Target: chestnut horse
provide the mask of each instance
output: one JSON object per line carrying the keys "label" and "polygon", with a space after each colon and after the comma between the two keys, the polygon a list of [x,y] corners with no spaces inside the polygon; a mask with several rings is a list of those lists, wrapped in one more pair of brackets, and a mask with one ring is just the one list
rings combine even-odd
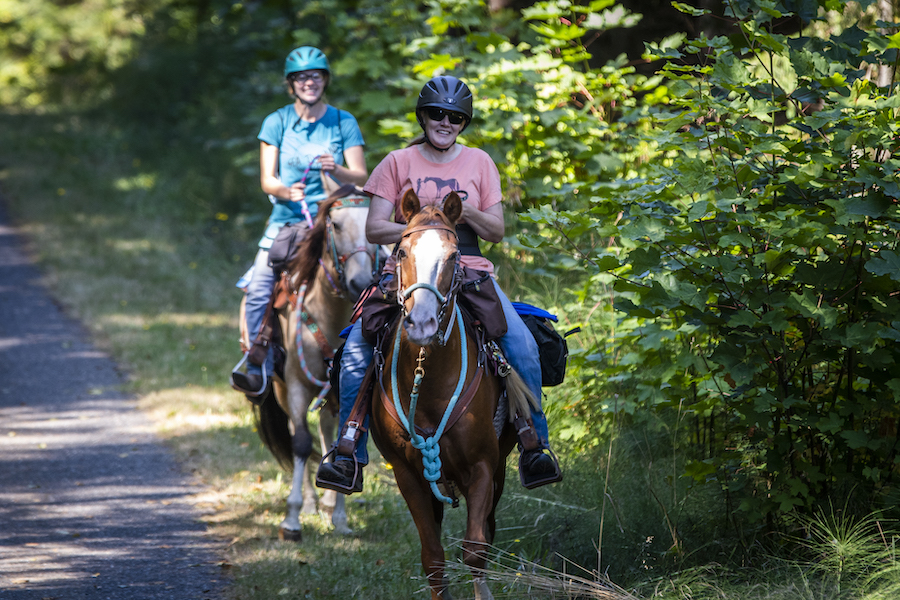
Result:
{"label": "chestnut horse", "polygon": [[[275,376],[273,383],[277,403],[267,400],[256,408],[257,428],[262,440],[284,467],[294,470],[286,514],[279,527],[279,538],[298,542],[301,537],[300,513],[316,513],[317,497],[314,485],[303,486],[309,476],[307,468],[314,447],[307,420],[308,411],[326,399],[333,400],[319,414],[319,437],[322,448],[330,448],[337,428],[337,399],[331,390],[327,363],[340,343],[339,332],[349,324],[353,306],[360,293],[370,284],[381,267],[378,258],[386,256],[379,246],[366,242],[365,230],[369,201],[368,197],[354,196],[332,198],[320,204],[316,222],[301,244],[298,254],[291,264],[287,287],[293,292],[291,301],[278,311],[286,354],[283,380]],[[329,513],[336,532],[349,534],[343,495],[327,490],[320,501],[324,513]]]}
{"label": "chestnut horse", "polygon": [[434,600],[447,600],[451,596],[444,573],[445,556],[440,537],[444,506],[457,488],[466,500],[467,522],[462,558],[474,577],[476,600],[492,599],[484,573],[488,550],[495,532],[495,511],[504,487],[506,458],[516,443],[516,433],[507,418],[499,417],[497,429],[493,421],[505,389],[511,405],[508,413],[523,409],[530,395],[522,379],[513,372],[504,382],[485,367],[487,351],[464,320],[456,301],[460,278],[458,243],[454,227],[463,210],[459,196],[452,192],[444,202],[443,211],[431,205],[422,208],[414,192],[408,190],[401,202],[401,211],[408,224],[395,255],[397,259],[398,299],[401,304],[401,321],[385,347],[379,399],[374,400],[371,411],[371,430],[377,447],[390,465],[418,530],[421,544],[421,560]]}

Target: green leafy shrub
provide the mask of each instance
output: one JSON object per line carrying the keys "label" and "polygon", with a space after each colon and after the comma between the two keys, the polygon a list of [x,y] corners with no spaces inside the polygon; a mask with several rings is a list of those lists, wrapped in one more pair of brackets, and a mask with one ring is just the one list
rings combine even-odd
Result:
{"label": "green leafy shrub", "polygon": [[[851,22],[841,31],[824,28],[826,13],[817,18],[818,27],[794,36],[773,33],[772,20],[787,17],[785,7],[762,3],[728,5],[737,34],[648,47],[653,57],[666,59],[664,104],[653,112],[652,128],[629,130],[651,152],[645,171],[626,181],[594,185],[585,210],[531,211],[528,216],[558,233],[545,243],[562,247],[574,239],[585,261],[615,278],[620,348],[597,347],[596,357],[613,365],[625,410],[682,406],[693,413],[680,443],[693,442],[695,459],[684,471],[699,483],[716,482],[753,522],[775,524],[779,515],[793,510],[808,511],[828,499],[851,494],[867,508],[895,494],[900,382],[896,375],[900,329],[896,291],[900,270],[897,249],[897,108],[900,104],[892,80],[880,86],[871,78],[877,64],[896,65],[898,42],[892,35]],[[584,237],[587,230],[616,242],[600,247]],[[608,391],[609,381],[593,386],[596,393]]]}

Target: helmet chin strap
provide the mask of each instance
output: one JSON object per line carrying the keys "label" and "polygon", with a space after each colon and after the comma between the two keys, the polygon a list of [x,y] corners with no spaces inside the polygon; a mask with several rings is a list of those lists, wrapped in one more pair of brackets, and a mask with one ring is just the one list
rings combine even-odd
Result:
{"label": "helmet chin strap", "polygon": [[430,139],[426,131],[423,129],[424,138],[427,144],[436,150],[440,152],[446,152],[454,146],[455,142],[446,148],[442,148],[435,145]]}

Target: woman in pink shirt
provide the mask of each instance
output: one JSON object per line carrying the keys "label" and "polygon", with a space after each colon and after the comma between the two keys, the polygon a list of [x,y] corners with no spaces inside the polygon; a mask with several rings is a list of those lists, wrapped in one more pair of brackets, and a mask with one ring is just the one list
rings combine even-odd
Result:
{"label": "woman in pink shirt", "polygon": [[[464,200],[462,216],[457,227],[462,265],[492,274],[494,265],[480,253],[478,241],[501,242],[505,232],[499,171],[487,152],[458,143],[457,138],[471,121],[473,114],[472,94],[464,82],[452,76],[438,76],[429,81],[420,92],[415,113],[424,133],[405,148],[391,152],[373,171],[364,189],[372,198],[366,228],[368,241],[379,244],[398,243],[406,226],[398,209],[404,193],[412,188],[422,204],[441,204],[449,192],[456,192]],[[498,341],[508,361],[522,377],[537,399],[541,398],[541,371],[537,345],[532,335],[493,278],[509,329]],[[351,411],[365,373],[372,359],[373,347],[363,337],[359,320],[351,330],[342,355],[340,377],[340,413],[342,432]],[[549,452],[548,427],[545,415],[539,408],[532,408],[531,422],[539,440],[539,447],[523,453],[520,460],[521,476],[526,487],[531,488],[561,480],[561,475],[555,456]],[[362,490],[362,470],[356,469],[351,458],[337,455],[335,461],[320,465],[317,480],[318,485],[346,493]],[[364,433],[356,445],[355,456],[360,465],[367,464],[366,437]],[[394,270],[393,261],[389,260],[384,272],[389,278]]]}

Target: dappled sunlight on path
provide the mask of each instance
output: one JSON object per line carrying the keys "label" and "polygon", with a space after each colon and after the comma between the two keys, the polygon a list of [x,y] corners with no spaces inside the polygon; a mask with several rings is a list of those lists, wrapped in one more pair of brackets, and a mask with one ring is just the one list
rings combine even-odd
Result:
{"label": "dappled sunlight on path", "polygon": [[216,551],[224,545],[208,535],[202,521],[204,488],[184,474],[153,432],[149,419],[137,409],[135,400],[122,393],[123,379],[107,356],[88,343],[86,333],[45,296],[36,272],[17,250],[14,232],[0,222],[0,376],[0,544],[0,599],[105,598],[145,600],[176,598],[220,598],[224,582]]}

